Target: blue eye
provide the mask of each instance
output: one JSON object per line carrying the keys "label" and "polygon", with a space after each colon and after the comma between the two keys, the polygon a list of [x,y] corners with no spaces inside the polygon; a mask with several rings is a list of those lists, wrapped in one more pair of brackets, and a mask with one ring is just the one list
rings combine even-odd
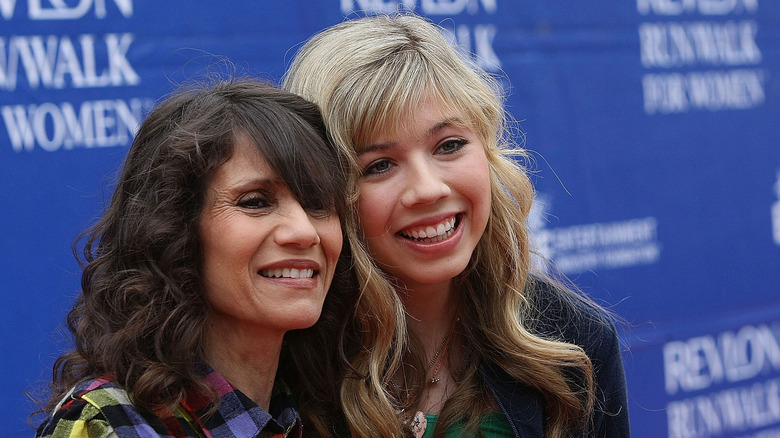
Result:
{"label": "blue eye", "polygon": [[444,154],[449,154],[456,153],[469,143],[468,140],[461,138],[456,138],[454,139],[449,139],[445,141],[438,146],[437,151]]}
{"label": "blue eye", "polygon": [[392,162],[387,159],[381,159],[372,163],[365,168],[362,173],[363,176],[382,174],[390,170],[392,166]]}

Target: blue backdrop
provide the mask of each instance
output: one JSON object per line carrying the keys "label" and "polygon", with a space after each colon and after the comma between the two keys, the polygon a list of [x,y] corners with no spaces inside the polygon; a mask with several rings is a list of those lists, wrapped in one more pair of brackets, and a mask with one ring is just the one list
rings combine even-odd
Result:
{"label": "blue backdrop", "polygon": [[536,163],[537,204],[529,221],[536,232],[536,245],[589,294],[622,316],[632,426],[634,437],[780,437],[780,143],[780,3],[755,0],[640,0],[596,3],[555,0],[425,0],[235,1],[228,2],[121,0],[0,0],[0,237],[3,334],[0,338],[0,382],[5,400],[0,415],[0,437],[32,436],[26,417],[34,408],[23,392],[40,390],[48,378],[54,357],[69,345],[57,331],[79,288],[79,270],[70,250],[72,239],[98,216],[111,192],[111,182],[145,110],[178,83],[203,69],[217,55],[227,57],[248,72],[277,82],[299,44],[315,32],[359,10],[395,10],[400,3],[444,25],[453,41],[474,52],[483,68],[505,75],[509,109],[518,121]]}

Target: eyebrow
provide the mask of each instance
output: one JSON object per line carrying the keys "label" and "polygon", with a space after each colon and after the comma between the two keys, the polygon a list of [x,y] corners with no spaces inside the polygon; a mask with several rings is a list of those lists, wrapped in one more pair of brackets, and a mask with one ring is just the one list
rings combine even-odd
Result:
{"label": "eyebrow", "polygon": [[267,178],[253,178],[245,180],[237,181],[233,184],[230,190],[241,191],[248,190],[254,187],[264,187],[273,188],[281,186],[285,186],[285,184],[280,178],[274,177]]}
{"label": "eyebrow", "polygon": [[[435,124],[425,132],[425,137],[428,138],[436,134],[436,133],[449,126],[456,125],[464,125],[463,121],[457,117],[450,117]],[[356,149],[356,153],[359,155],[374,151],[387,149],[395,145],[395,142],[385,142],[381,143],[373,144]]]}

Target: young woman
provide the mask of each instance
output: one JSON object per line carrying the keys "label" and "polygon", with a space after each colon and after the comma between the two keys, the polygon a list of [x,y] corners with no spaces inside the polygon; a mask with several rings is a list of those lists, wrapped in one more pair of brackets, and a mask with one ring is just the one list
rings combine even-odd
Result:
{"label": "young woman", "polygon": [[[620,350],[614,327],[596,305],[532,269],[526,220],[535,193],[519,161],[524,151],[512,145],[497,85],[493,79],[459,55],[432,24],[414,15],[364,17],[338,24],[315,35],[299,50],[285,78],[283,87],[319,104],[332,139],[351,160],[352,215],[346,218],[346,233],[353,250],[361,295],[353,324],[342,335],[342,354],[349,362],[335,379],[340,387],[340,400],[329,399],[324,389],[308,385],[304,416],[323,434],[349,430],[352,436],[448,436],[465,431],[465,436],[563,437],[570,436],[624,437],[629,435],[625,384]],[[340,402],[341,414],[330,407]]]}
{"label": "young woman", "polygon": [[[81,294],[67,319],[76,347],[55,362],[51,399],[45,411],[49,416],[37,431],[40,437],[212,437],[302,436],[300,417],[285,384],[276,377],[286,332],[309,327],[317,322],[339,261],[343,239],[340,220],[344,212],[344,178],[339,151],[329,142],[317,107],[295,95],[249,79],[219,81],[210,87],[182,90],[164,101],[146,117],[129,151],[109,208],[91,231],[85,247]],[[327,321],[347,312],[343,294],[329,293],[323,316]],[[300,335],[290,341],[290,350],[305,349]]]}

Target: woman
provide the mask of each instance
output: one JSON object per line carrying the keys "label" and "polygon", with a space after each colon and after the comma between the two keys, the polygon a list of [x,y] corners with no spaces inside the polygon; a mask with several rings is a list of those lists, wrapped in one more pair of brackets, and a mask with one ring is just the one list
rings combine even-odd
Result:
{"label": "woman", "polygon": [[[55,361],[52,397],[46,410],[52,415],[38,428],[38,437],[156,436],[195,437],[302,436],[300,417],[283,382],[276,378],[285,332],[310,327],[318,320],[337,266],[342,247],[340,218],[344,211],[344,177],[338,152],[328,139],[317,107],[301,98],[259,82],[245,79],[216,82],[213,86],[180,91],[157,106],[143,122],[128,154],[110,205],[86,240],[81,293],[67,320],[75,341],[75,349]],[[330,293],[323,317],[330,320],[343,313],[345,297]],[[301,334],[290,343],[291,355],[300,347]]]}
{"label": "woman", "polygon": [[[362,293],[356,312],[354,332],[345,331],[343,353],[349,362],[338,376],[344,426],[354,436],[453,436],[464,430],[466,436],[629,436],[625,384],[619,346],[613,325],[594,304],[532,269],[526,220],[534,196],[530,180],[514,159],[525,157],[521,149],[512,147],[497,85],[488,75],[466,61],[449,45],[436,26],[414,15],[366,17],[338,24],[315,35],[299,50],[285,78],[284,87],[320,105],[331,138],[350,157],[353,172],[348,177],[356,201],[345,225]],[[309,384],[305,415],[322,435],[341,427],[330,420],[336,413],[318,387]]]}

